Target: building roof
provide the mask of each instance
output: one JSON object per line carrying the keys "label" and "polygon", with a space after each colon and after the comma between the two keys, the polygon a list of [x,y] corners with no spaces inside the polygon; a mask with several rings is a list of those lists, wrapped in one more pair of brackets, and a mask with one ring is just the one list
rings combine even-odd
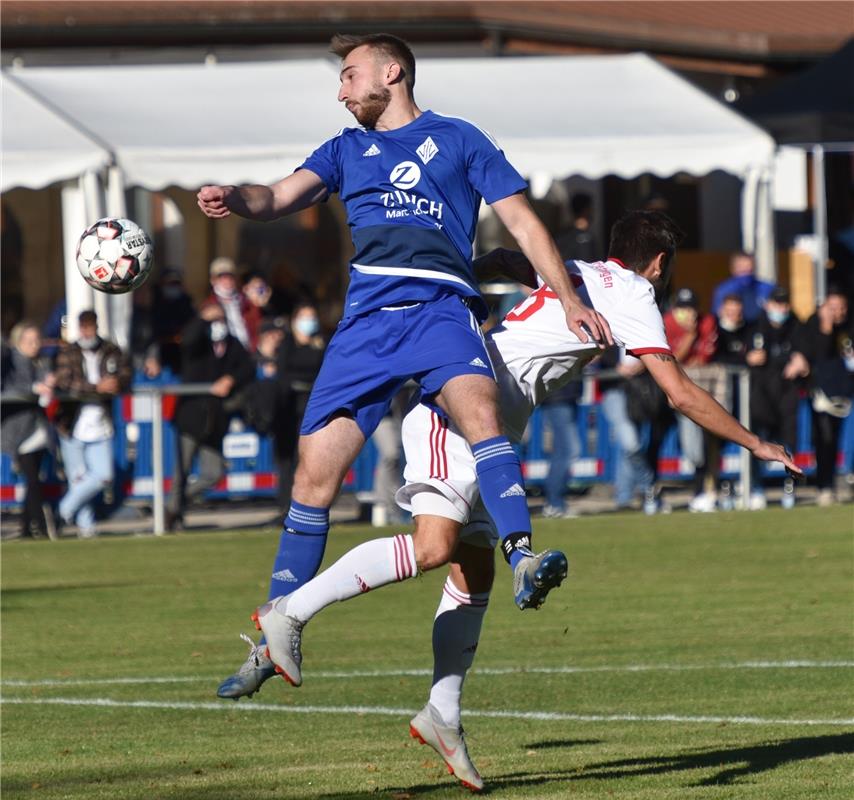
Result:
{"label": "building roof", "polygon": [[4,0],[1,7],[3,48],[138,44],[143,45],[255,42],[321,43],[335,31],[364,32],[383,29],[418,42],[479,42],[487,54],[496,50],[549,52],[646,50],[655,53],[756,62],[811,60],[839,48],[854,32],[854,13],[849,0],[772,2],[722,0],[690,2],[624,2],[573,2],[530,0],[522,3],[491,0],[402,2],[383,0],[368,3],[345,0],[279,2],[236,0],[137,0],[132,3],[95,3],[82,0]]}

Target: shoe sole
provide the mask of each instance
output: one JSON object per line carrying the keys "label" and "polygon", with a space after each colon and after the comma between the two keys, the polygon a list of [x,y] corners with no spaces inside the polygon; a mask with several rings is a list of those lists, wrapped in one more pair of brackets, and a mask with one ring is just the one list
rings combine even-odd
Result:
{"label": "shoe sole", "polygon": [[530,595],[517,604],[522,611],[530,608],[537,609],[541,607],[550,591],[559,586],[568,575],[568,563],[564,554],[557,552],[554,557],[545,560],[534,573],[534,588]]}
{"label": "shoe sole", "polygon": [[[296,682],[292,677],[288,675],[286,671],[273,661],[275,672],[283,677],[285,681],[297,689],[301,684]],[[249,617],[254,623],[257,630],[266,635],[260,623],[258,609]],[[267,657],[272,661],[269,648],[268,646],[265,651]]]}
{"label": "shoe sole", "polygon": [[[447,769],[448,773],[452,775],[459,780],[462,785],[474,793],[478,793],[482,791],[482,787],[479,787],[459,777],[454,771],[452,765],[443,759]],[[435,752],[435,748],[426,741],[418,730],[414,726],[410,724],[409,732],[411,737],[419,742],[420,744],[430,746]]]}

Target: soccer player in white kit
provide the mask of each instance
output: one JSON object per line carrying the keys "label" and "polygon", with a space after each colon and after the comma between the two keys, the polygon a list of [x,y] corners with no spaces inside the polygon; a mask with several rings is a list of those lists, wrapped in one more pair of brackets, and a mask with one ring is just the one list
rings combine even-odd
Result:
{"label": "soccer player in white kit", "polygon": [[[451,568],[434,622],[434,677],[429,702],[411,721],[411,735],[434,748],[464,785],[477,792],[484,784],[468,755],[460,723],[461,687],[474,656],[493,578],[493,550],[499,539],[493,523],[478,500],[475,457],[465,440],[437,410],[420,403],[409,412],[403,423],[403,440],[406,456],[405,485],[397,494],[398,503],[415,517],[414,547],[416,564],[412,564],[397,537],[368,541],[356,547],[307,584],[279,601],[286,606],[275,652],[268,651],[278,671],[293,685],[301,685],[301,632],[305,624],[323,607],[451,561]],[[667,342],[653,287],[665,275],[681,235],[670,219],[659,212],[638,211],[627,214],[613,226],[608,260],[594,263],[567,262],[567,269],[579,295],[609,321],[615,341],[629,354],[639,357],[676,409],[712,432],[749,448],[759,459],[781,461],[791,472],[800,472],[782,446],[762,441],[736,421],[711,396],[690,381],[675,361]],[[488,333],[487,346],[498,380],[502,415],[507,438],[519,442],[535,405],[577,375],[602,350],[592,342],[584,343],[568,329],[557,295],[541,282],[536,290],[506,316],[502,324]]]}

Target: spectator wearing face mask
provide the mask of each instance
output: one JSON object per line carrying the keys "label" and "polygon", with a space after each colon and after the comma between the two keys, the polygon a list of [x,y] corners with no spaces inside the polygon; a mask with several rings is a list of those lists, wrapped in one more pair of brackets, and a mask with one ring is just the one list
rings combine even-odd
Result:
{"label": "spectator wearing face mask", "polygon": [[235,264],[230,257],[217,257],[211,263],[209,272],[212,291],[208,298],[218,303],[223,309],[229,333],[249,352],[255,352],[258,328],[262,314],[259,307],[252,303],[241,289]]}
{"label": "spectator wearing face mask", "polygon": [[[665,332],[676,359],[692,380],[708,392],[723,405],[728,406],[727,399],[723,395],[725,377],[719,367],[710,366],[716,351],[718,332],[714,315],[700,313],[698,296],[690,288],[682,288],[677,291],[672,309],[664,315]],[[682,414],[676,414],[682,457],[694,466],[694,494],[688,509],[695,512],[710,512],[716,509],[716,483],[717,463],[719,459],[716,441],[699,426]]]}
{"label": "spectator wearing face mask", "polygon": [[[212,384],[208,394],[180,396],[173,422],[176,432],[176,454],[172,490],[167,502],[166,526],[169,531],[182,526],[185,509],[189,503],[202,497],[204,492],[216,485],[225,472],[222,444],[230,420],[225,402],[252,380],[254,373],[252,360],[238,340],[230,334],[222,305],[210,299],[204,303],[198,315],[183,329],[181,345],[184,382]],[[195,456],[199,455],[199,475],[191,477],[189,473]]]}
{"label": "spectator wearing face mask", "polygon": [[305,301],[296,304],[292,313],[290,329],[285,335],[278,350],[278,370],[279,394],[278,413],[275,427],[274,448],[279,470],[279,503],[284,512],[289,508],[294,471],[296,464],[299,430],[312,387],[320,368],[327,342],[321,333],[318,312],[313,303]]}
{"label": "spectator wearing face mask", "polygon": [[113,459],[114,430],[111,416],[112,398],[129,388],[131,377],[130,361],[115,344],[100,337],[97,331],[97,317],[94,311],[83,311],[79,316],[79,337],[75,343],[66,345],[58,352],[56,367],[56,389],[60,392],[100,395],[100,400],[90,399],[63,401],[54,422],[57,429],[68,490],[59,503],[59,511],[62,521],[67,524],[77,523],[79,537],[88,538],[96,536],[93,500],[112,483],[114,474]]}
{"label": "spectator wearing face mask", "polygon": [[834,480],[841,428],[846,417],[850,414],[854,392],[854,345],[849,317],[848,298],[840,287],[830,287],[824,301],[804,326],[803,351],[810,365],[810,390],[812,406],[812,432],[816,463],[816,483],[819,491],[817,501],[819,506],[828,506],[835,502]]}
{"label": "spectator wearing face mask", "polygon": [[154,287],[153,297],[154,317],[154,337],[157,348],[157,358],[161,368],[171,370],[176,376],[181,372],[181,358],[180,340],[182,330],[195,315],[193,303],[183,284],[182,272],[174,267],[166,267],[161,274],[159,284]]}
{"label": "spectator wearing face mask", "polygon": [[[744,358],[751,370],[751,427],[761,437],[782,443],[790,452],[794,452],[797,440],[797,415],[803,378],[809,374],[809,365],[803,354],[804,326],[792,315],[788,289],[778,286],[773,289],[756,324],[749,350]],[[762,477],[754,460],[753,490],[748,505],[753,510],[763,509],[767,504]],[[791,478],[785,478],[783,506],[790,507],[795,503],[794,487]]]}

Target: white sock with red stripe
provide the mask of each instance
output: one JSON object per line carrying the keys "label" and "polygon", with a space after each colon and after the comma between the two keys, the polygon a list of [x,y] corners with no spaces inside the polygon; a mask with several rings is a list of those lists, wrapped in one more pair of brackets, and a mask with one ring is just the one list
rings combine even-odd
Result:
{"label": "white sock with red stripe", "polygon": [[433,632],[434,671],[430,702],[438,711],[446,724],[459,727],[462,686],[466,675],[473,662],[488,602],[489,592],[470,594],[461,591],[454,585],[449,577],[446,581],[434,621]]}
{"label": "white sock with red stripe", "polygon": [[328,568],[288,596],[286,613],[305,623],[325,607],[337,601],[345,600],[390,583],[404,580],[415,576],[417,571],[412,536],[407,534],[365,542],[350,550]]}

